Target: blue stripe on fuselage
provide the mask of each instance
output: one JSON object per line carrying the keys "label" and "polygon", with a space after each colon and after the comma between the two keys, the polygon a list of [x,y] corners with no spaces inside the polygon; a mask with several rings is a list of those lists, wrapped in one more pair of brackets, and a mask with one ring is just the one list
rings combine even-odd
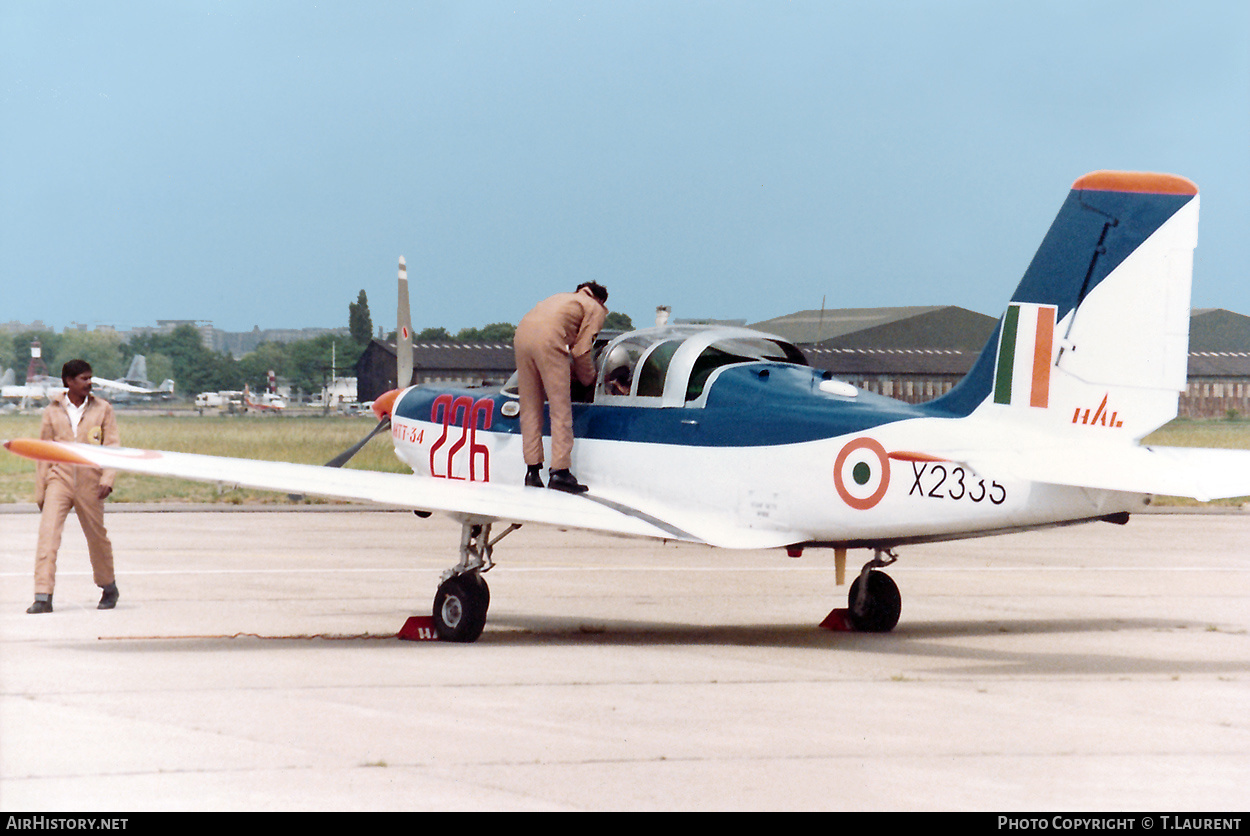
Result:
{"label": "blue stripe on fuselage", "polygon": [[[854,398],[839,397],[819,391],[822,373],[809,367],[770,363],[751,363],[724,369],[710,386],[706,407],[660,407],[573,403],[574,433],[577,438],[705,447],[750,447],[799,443],[862,432],[887,423],[934,414],[918,407],[863,391]],[[396,405],[395,415],[410,420],[431,421],[435,398],[442,394],[493,399],[496,403],[490,432],[520,435],[519,419],[502,417],[500,407],[509,399],[495,390],[446,390],[422,386],[411,389]]]}

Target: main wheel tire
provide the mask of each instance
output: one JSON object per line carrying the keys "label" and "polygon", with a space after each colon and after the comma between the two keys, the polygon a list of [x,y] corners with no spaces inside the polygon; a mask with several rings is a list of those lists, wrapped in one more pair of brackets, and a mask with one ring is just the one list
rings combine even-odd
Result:
{"label": "main wheel tire", "polygon": [[901,612],[901,595],[896,584],[886,573],[871,570],[868,575],[868,588],[862,611],[860,611],[858,599],[861,579],[857,578],[852,584],[848,596],[850,621],[857,631],[866,632],[888,632],[897,625]]}
{"label": "main wheel tire", "polygon": [[484,628],[489,604],[489,590],[486,583],[477,572],[455,576],[442,583],[437,590],[433,605],[433,619],[439,638],[444,641],[461,642],[473,642],[480,636]]}

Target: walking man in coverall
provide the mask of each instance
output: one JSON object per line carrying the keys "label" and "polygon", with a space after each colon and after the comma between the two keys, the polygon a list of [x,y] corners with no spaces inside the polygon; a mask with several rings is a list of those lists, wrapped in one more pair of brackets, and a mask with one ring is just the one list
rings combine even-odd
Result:
{"label": "walking man in coverall", "polygon": [[543,435],[543,403],[549,406],[552,454],[549,488],[579,494],[587,490],[570,472],[573,437],[571,398],[571,379],[574,374],[582,385],[593,385],[596,371],[593,352],[595,339],[607,316],[607,290],[594,281],[580,284],[575,292],[557,294],[541,302],[521,320],[513,337],[518,375],[523,452],[527,469],[525,485],[542,488],[541,467],[544,460]]}
{"label": "walking man in coverall", "polygon": [[[64,524],[70,509],[74,509],[87,541],[95,583],[104,590],[98,609],[113,609],[119,597],[115,581],[113,551],[103,520],[104,500],[112,493],[115,471],[40,461],[37,468],[36,501],[41,511],[35,567],[35,600],[27,613],[51,613],[57,557]],[[119,447],[119,435],[112,407],[107,401],[92,395],[92,368],[86,361],[77,359],[63,364],[62,381],[69,391],[55,397],[43,413],[40,437],[45,440],[73,441]]]}

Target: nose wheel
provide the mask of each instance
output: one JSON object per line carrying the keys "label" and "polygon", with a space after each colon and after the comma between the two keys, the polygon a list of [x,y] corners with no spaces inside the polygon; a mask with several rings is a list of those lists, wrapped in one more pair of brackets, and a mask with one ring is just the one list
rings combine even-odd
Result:
{"label": "nose wheel", "polygon": [[491,540],[491,524],[465,521],[462,525],[459,563],[444,573],[434,599],[432,611],[433,623],[440,640],[465,643],[476,641],[484,630],[490,601],[489,589],[482,575],[494,566],[492,555],[494,544],[521,526],[513,524]]}
{"label": "nose wheel", "polygon": [[451,577],[441,583],[436,593],[433,604],[433,620],[438,637],[445,641],[471,643],[481,635],[485,625],[490,596],[488,586],[477,570],[468,573]]}

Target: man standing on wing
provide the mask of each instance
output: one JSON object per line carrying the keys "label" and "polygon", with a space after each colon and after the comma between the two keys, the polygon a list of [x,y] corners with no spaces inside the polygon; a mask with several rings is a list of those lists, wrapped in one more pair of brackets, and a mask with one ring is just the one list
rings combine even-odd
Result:
{"label": "man standing on wing", "polygon": [[543,403],[549,406],[552,452],[549,488],[580,494],[587,490],[570,472],[573,437],[571,398],[571,380],[574,375],[583,386],[594,384],[594,341],[606,318],[608,291],[596,282],[588,282],[579,285],[575,292],[557,294],[541,302],[521,320],[513,337],[518,375],[523,452],[527,468],[525,485],[542,488],[541,467],[544,460],[543,437]]}

